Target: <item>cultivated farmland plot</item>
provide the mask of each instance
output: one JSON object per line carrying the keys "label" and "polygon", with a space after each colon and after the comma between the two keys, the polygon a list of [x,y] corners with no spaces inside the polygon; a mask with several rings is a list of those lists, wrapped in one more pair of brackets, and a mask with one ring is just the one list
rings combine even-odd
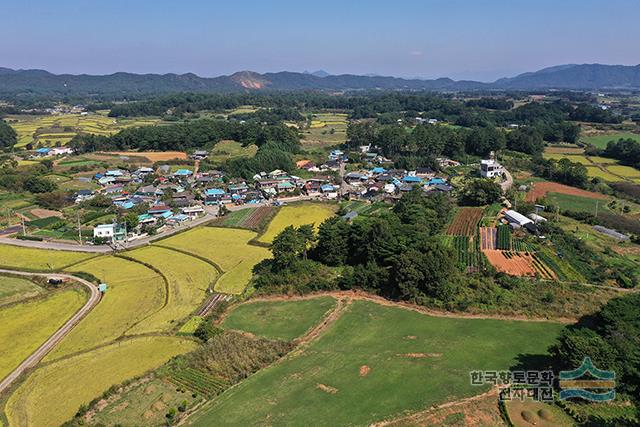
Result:
{"label": "cultivated farmland plot", "polygon": [[289,205],[282,207],[270,223],[265,232],[258,239],[259,242],[266,243],[271,243],[278,234],[288,226],[292,226],[296,227],[307,224],[314,224],[316,229],[325,220],[335,214],[335,209],[333,205],[314,203],[305,203],[301,204]]}
{"label": "cultivated farmland plot", "polygon": [[446,231],[446,234],[453,235],[461,235],[474,236],[477,230],[477,226],[483,215],[483,208],[464,207],[459,209]]}

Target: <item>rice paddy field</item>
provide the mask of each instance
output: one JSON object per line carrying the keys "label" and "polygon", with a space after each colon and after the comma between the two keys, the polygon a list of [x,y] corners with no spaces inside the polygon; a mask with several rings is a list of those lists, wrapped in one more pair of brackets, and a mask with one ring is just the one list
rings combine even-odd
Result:
{"label": "rice paddy field", "polygon": [[163,308],[129,330],[126,334],[135,334],[151,332],[168,332],[198,308],[206,296],[206,292],[215,282],[218,277],[218,273],[214,266],[198,258],[179,252],[159,247],[150,246],[126,253],[127,257],[152,265],[162,273],[168,282],[168,291],[166,303]]}
{"label": "rice paddy field", "polygon": [[197,426],[222,425],[302,425],[309,422],[311,416],[313,425],[364,425],[478,394],[488,390],[488,386],[470,386],[469,372],[475,370],[504,370],[516,365],[521,355],[544,355],[564,326],[556,323],[444,318],[434,317],[397,307],[383,306],[369,301],[355,301],[348,305],[342,315],[316,340],[292,353],[282,361],[253,375],[237,386],[225,392],[195,416],[193,424]]}
{"label": "rice paddy field", "polygon": [[16,131],[18,138],[17,148],[22,148],[29,144],[40,146],[53,146],[66,145],[77,133],[88,133],[107,136],[129,127],[154,125],[159,123],[159,119],[145,118],[141,119],[129,118],[112,118],[107,116],[107,112],[101,112],[84,115],[78,114],[70,114],[33,116],[21,115],[8,116],[6,120]]}
{"label": "rice paddy field", "polygon": [[53,250],[48,250],[15,246],[11,245],[0,245],[0,266],[7,268],[13,268],[21,270],[34,271],[55,271],[91,258],[95,256],[95,254]]}
{"label": "rice paddy field", "polygon": [[332,146],[344,143],[346,140],[347,119],[348,115],[343,113],[316,113],[312,115],[312,119],[308,129],[302,130],[303,138],[302,140],[303,146],[312,148],[317,147],[319,148]]}
{"label": "rice paddy field", "polygon": [[616,141],[619,139],[633,139],[640,142],[640,134],[629,133],[628,132],[624,133],[619,133],[605,134],[589,136],[583,136],[580,140],[585,143],[593,145],[599,148],[606,148],[607,143],[610,141]]}
{"label": "rice paddy field", "polygon": [[257,240],[263,243],[271,243],[276,236],[289,225],[296,227],[306,224],[314,224],[316,229],[325,220],[335,214],[335,206],[326,204],[314,203],[304,203],[300,204],[289,205],[282,207],[270,223],[264,233]]}
{"label": "rice paddy field", "polygon": [[242,304],[233,309],[225,318],[222,324],[223,328],[249,332],[269,339],[290,341],[300,337],[323,318],[327,313],[335,308],[336,301],[331,297],[326,296],[302,300],[288,301],[259,301]]}
{"label": "rice paddy field", "polygon": [[[640,182],[640,170],[627,166],[617,164],[617,160],[598,156],[587,156],[583,154],[579,154],[558,152],[552,147],[548,147],[542,155],[546,159],[559,160],[565,158],[573,162],[582,164],[586,166],[589,178],[599,178],[605,181],[612,182],[627,181]],[[639,141],[640,141],[640,135],[636,135]]]}
{"label": "rice paddy field", "polygon": [[113,256],[104,256],[76,265],[69,269],[70,273],[79,272],[87,272],[108,285],[108,289],[100,302],[56,347],[53,351],[46,356],[45,361],[52,361],[76,352],[85,351],[100,345],[106,344],[122,336],[137,325],[142,323],[164,307],[166,303],[166,293],[164,279],[153,270],[141,264]]}
{"label": "rice paddy field", "polygon": [[[55,292],[44,298],[40,298],[0,308],[0,363],[0,380],[8,374],[41,345],[77,311],[81,308],[86,300],[86,294],[76,288]],[[4,278],[0,278],[0,287],[4,285]]]}
{"label": "rice paddy field", "polygon": [[13,303],[25,299],[34,297],[43,294],[45,290],[32,281],[22,277],[0,276],[0,307],[4,305]]}
{"label": "rice paddy field", "polygon": [[174,356],[194,350],[197,344],[191,340],[162,336],[135,338],[121,341],[42,366],[34,371],[16,390],[8,400],[4,410],[11,426],[26,426],[41,427],[59,425],[72,418],[80,406],[89,402],[114,385],[158,367]]}
{"label": "rice paddy field", "polygon": [[257,236],[255,232],[244,230],[213,227],[199,227],[171,237],[154,244],[158,246],[172,248],[207,259],[218,266],[224,272],[215,285],[215,290],[222,293],[239,294],[243,292],[252,276],[252,267],[270,255],[268,249],[248,243]]}

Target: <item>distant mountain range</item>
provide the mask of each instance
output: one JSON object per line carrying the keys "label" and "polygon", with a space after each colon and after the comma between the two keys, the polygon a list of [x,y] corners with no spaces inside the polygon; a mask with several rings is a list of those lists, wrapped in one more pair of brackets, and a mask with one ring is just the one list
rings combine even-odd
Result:
{"label": "distant mountain range", "polygon": [[87,75],[55,74],[42,70],[16,70],[0,67],[0,94],[105,95],[118,95],[155,94],[181,92],[199,92],[206,93],[248,90],[321,90],[332,91],[355,90],[421,90],[444,91],[497,90],[541,90],[562,89],[585,90],[620,89],[640,89],[640,65],[633,66],[590,64],[570,64],[547,68],[509,78],[503,78],[491,83],[462,80],[455,81],[449,78],[428,79],[408,79],[371,75],[332,75],[322,70],[311,72],[282,72],[262,74],[250,71],[242,71],[230,75],[210,78],[200,77],[192,73],[182,74],[137,74],[121,72],[108,75]]}

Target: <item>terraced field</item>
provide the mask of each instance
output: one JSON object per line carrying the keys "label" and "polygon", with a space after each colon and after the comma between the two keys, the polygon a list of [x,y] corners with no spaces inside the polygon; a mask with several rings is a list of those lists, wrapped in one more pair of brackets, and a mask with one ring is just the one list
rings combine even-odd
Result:
{"label": "terraced field", "polygon": [[107,136],[129,127],[152,125],[159,123],[158,119],[133,119],[126,118],[116,119],[107,117],[106,112],[85,115],[73,114],[34,116],[21,115],[9,116],[6,119],[16,132],[18,136],[16,147],[20,148],[30,144],[46,146],[66,145],[77,133],[88,133]]}
{"label": "terraced field", "polygon": [[0,266],[12,269],[35,271],[50,271],[59,270],[70,265],[92,258],[96,254],[65,251],[49,250],[21,247],[10,245],[0,245]]}
{"label": "terraced field", "polygon": [[166,278],[169,286],[166,304],[163,308],[129,330],[126,334],[134,334],[150,332],[163,332],[170,331],[180,321],[196,310],[206,297],[206,292],[219,276],[215,267],[198,258],[165,248],[151,246],[132,251],[125,254],[126,256],[153,266],[159,270]]}
{"label": "terraced field", "polygon": [[108,289],[100,303],[77,325],[45,359],[45,361],[52,361],[73,353],[87,350],[110,342],[123,335],[138,324],[142,322],[163,308],[166,300],[165,285],[163,278],[154,271],[143,265],[117,257],[109,256],[97,258],[69,268],[70,272],[86,272],[98,278],[108,285]]}
{"label": "terraced field", "polygon": [[256,237],[256,233],[247,230],[229,229],[214,227],[203,227],[194,229],[188,231],[158,242],[155,246],[159,246],[173,248],[203,257],[219,266],[224,273],[216,283],[215,290],[222,293],[239,294],[245,289],[252,275],[252,267],[270,255],[268,249],[250,244],[248,242]]}
{"label": "terraced field", "polygon": [[271,243],[276,236],[289,225],[296,227],[306,224],[314,224],[316,228],[325,220],[335,214],[335,209],[334,205],[315,203],[305,203],[301,204],[289,205],[282,207],[270,223],[265,232],[257,240],[263,243]]}
{"label": "terraced field", "polygon": [[[75,313],[85,302],[87,298],[83,291],[72,289],[53,293],[45,298],[41,298],[0,308],[0,361],[0,380],[8,374],[41,345]],[[4,283],[0,280],[0,287]]]}
{"label": "terraced field", "polygon": [[71,418],[82,404],[86,404],[109,388],[112,384],[117,384],[160,366],[173,356],[191,351],[198,345],[190,340],[171,337],[142,337],[122,341],[46,365],[35,370],[17,389],[8,399],[5,411],[11,425],[40,427],[59,425]]}

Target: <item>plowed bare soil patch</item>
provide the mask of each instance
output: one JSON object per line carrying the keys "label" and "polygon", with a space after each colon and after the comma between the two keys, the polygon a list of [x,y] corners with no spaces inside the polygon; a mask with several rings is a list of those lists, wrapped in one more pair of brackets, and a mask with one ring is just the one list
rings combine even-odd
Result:
{"label": "plowed bare soil patch", "polygon": [[510,257],[506,256],[505,252],[497,250],[486,250],[484,253],[490,263],[497,271],[516,276],[535,276],[536,272],[533,266],[533,259],[529,254],[509,253]]}
{"label": "plowed bare soil patch", "polygon": [[60,212],[46,209],[37,208],[31,210],[30,213],[40,219],[52,217],[61,217],[64,215]]}
{"label": "plowed bare soil patch", "polygon": [[359,374],[361,377],[365,377],[366,376],[370,373],[371,369],[369,366],[365,365],[362,365],[359,370]]}
{"label": "plowed bare soil patch", "polygon": [[436,357],[440,357],[443,355],[440,353],[407,353],[405,354],[397,354],[398,357],[413,358],[425,358]]}
{"label": "plowed bare soil patch", "polygon": [[608,196],[602,194],[584,190],[553,182],[538,182],[533,184],[532,188],[526,195],[526,202],[534,202],[538,199],[544,197],[547,193],[552,192],[584,197],[607,200]]}
{"label": "plowed bare soil patch", "polygon": [[459,210],[458,211],[447,229],[446,234],[451,235],[464,235],[471,236],[475,235],[477,224],[481,219],[484,211],[483,208],[472,208],[466,207]]}
{"label": "plowed bare soil patch", "polygon": [[497,250],[496,244],[497,238],[497,229],[494,227],[480,227],[481,248],[484,252],[484,250]]}

